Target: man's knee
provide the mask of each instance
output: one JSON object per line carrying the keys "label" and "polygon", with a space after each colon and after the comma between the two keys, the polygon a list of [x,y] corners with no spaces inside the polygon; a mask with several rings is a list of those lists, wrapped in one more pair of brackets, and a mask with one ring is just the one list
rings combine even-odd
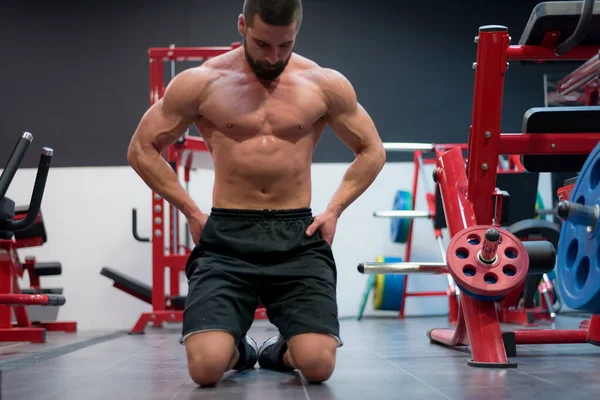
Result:
{"label": "man's knee", "polygon": [[190,376],[195,383],[201,386],[215,386],[221,379],[225,372],[225,367],[221,364],[211,361],[209,357],[200,356],[192,359],[188,359],[188,368]]}
{"label": "man's knee", "polygon": [[191,336],[186,341],[186,349],[188,365],[188,369],[190,376],[195,383],[201,386],[214,386],[220,381],[224,374],[229,369],[234,351],[234,341],[232,336],[230,337],[219,335],[207,335],[212,332],[208,332]]}
{"label": "man's knee", "polygon": [[336,345],[328,340],[320,340],[305,340],[295,346],[289,347],[294,364],[294,367],[298,369],[309,382],[314,383],[320,383],[329,379],[333,373],[336,361]]}

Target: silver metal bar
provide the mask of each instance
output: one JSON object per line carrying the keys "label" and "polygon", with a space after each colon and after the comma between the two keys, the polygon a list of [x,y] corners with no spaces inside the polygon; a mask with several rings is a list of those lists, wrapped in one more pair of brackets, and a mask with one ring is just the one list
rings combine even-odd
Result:
{"label": "silver metal bar", "polygon": [[552,214],[556,215],[556,210],[554,209],[544,209],[542,210],[536,210],[535,212],[539,215],[548,215]]}
{"label": "silver metal bar", "polygon": [[431,178],[432,176],[431,174],[429,175],[426,174],[423,160],[422,156],[418,156],[418,162],[420,171],[420,175],[421,175],[424,187],[426,191],[426,193],[431,193],[430,183],[427,177]]}
{"label": "silver metal bar", "polygon": [[384,149],[391,152],[413,152],[417,150],[426,151],[433,151],[435,147],[433,143],[411,143],[391,142],[383,143]]}
{"label": "silver metal bar", "polygon": [[[170,61],[171,76],[171,78],[172,81],[175,76],[175,61],[174,59]],[[175,47],[175,44],[171,44],[169,48],[172,49],[176,48]]]}
{"label": "silver metal bar", "polygon": [[[191,235],[189,229],[189,224],[190,223],[186,222],[185,227],[185,244],[186,248],[191,249]],[[187,181],[185,182],[185,186],[186,192],[190,193],[189,192],[189,181]]]}
{"label": "silver metal bar", "polygon": [[445,262],[405,262],[389,263],[365,262],[358,265],[358,271],[363,274],[443,274],[448,272],[447,266]]}
{"label": "silver metal bar", "polygon": [[390,210],[388,211],[377,211],[373,213],[373,217],[392,218],[402,218],[406,219],[427,218],[431,218],[432,216],[430,212],[428,211],[400,210]]}
{"label": "silver metal bar", "polygon": [[[447,251],[444,244],[442,236],[438,236],[436,240],[437,241],[441,256],[444,264],[447,265],[447,260],[446,253]],[[454,281],[452,276],[449,274],[447,274],[447,278],[450,289],[455,292],[457,296],[460,295],[460,291]]]}
{"label": "silver metal bar", "polygon": [[551,320],[554,321],[556,317],[556,314],[552,305],[549,293],[547,289],[545,289],[542,293],[543,295],[549,311],[550,313]]}
{"label": "silver metal bar", "polygon": [[441,253],[442,259],[444,264],[447,264],[446,251],[447,251],[443,242],[443,238],[440,236],[438,236],[437,239],[438,246],[440,250],[440,255]]}
{"label": "silver metal bar", "polygon": [[552,303],[551,298],[550,300],[549,288],[552,287],[552,283],[548,275],[549,274],[543,274],[543,279],[546,284],[543,291],[542,290],[542,295],[543,295],[549,311],[550,313],[551,320],[554,321],[556,317],[556,312]]}
{"label": "silver metal bar", "polygon": [[599,75],[600,75],[600,52],[597,54],[566,77],[557,83],[557,91],[562,94],[566,95],[584,86]]}

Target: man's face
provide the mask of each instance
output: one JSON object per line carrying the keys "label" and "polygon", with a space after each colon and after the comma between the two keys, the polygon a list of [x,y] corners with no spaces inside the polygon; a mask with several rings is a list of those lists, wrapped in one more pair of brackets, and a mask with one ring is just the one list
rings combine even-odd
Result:
{"label": "man's face", "polygon": [[283,73],[290,60],[293,50],[297,33],[297,23],[295,22],[288,26],[273,26],[265,24],[257,14],[254,18],[252,27],[246,25],[241,16],[240,21],[240,32],[243,37],[244,52],[248,63],[251,69],[259,79],[267,80],[271,80],[275,79]]}

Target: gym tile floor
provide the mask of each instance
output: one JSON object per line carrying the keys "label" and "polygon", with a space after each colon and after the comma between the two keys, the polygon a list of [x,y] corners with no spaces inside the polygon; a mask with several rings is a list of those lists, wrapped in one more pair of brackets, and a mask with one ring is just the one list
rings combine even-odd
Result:
{"label": "gym tile floor", "polygon": [[[344,346],[339,350],[336,369],[330,380],[320,385],[310,385],[297,373],[279,373],[259,369],[238,373],[228,373],[216,388],[198,388],[187,375],[184,347],[178,344],[180,327],[176,326],[160,329],[148,328],[145,335],[132,336],[121,333],[92,333],[72,335],[49,334],[49,342],[43,345],[21,344],[4,344],[0,346],[2,379],[2,399],[145,399],[220,399],[224,400],[243,399],[269,400],[342,399],[374,400],[379,399],[482,399],[489,400],[512,399],[597,399],[600,392],[600,348],[589,345],[518,346],[518,369],[502,370],[477,369],[466,366],[469,354],[429,343],[426,333],[430,328],[447,326],[446,318],[411,318],[401,321],[394,318],[341,321]],[[259,343],[276,333],[275,328],[265,321],[256,321],[249,334]],[[559,316],[556,328],[576,328],[583,317]]]}

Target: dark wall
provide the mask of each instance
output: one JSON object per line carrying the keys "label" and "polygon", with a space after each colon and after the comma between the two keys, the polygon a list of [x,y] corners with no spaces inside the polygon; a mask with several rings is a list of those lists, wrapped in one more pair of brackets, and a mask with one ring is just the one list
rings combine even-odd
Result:
{"label": "dark wall", "polygon": [[[0,7],[0,47],[3,51],[0,120],[0,164],[7,158],[20,132],[28,129],[36,138],[23,166],[36,166],[40,146],[55,147],[54,166],[91,166],[126,165],[126,148],[139,120],[149,105],[147,48],[161,46],[221,46],[240,40],[236,24],[243,0],[196,1],[145,1],[25,2],[6,1]],[[479,0],[412,2],[319,0],[305,2],[305,18],[295,51],[323,65],[339,70],[353,82],[360,101],[372,116],[384,141],[466,142],[471,116],[476,45],[472,42],[479,26],[490,24],[506,25],[516,44],[536,1],[527,0],[483,1]],[[524,112],[529,108],[543,105],[543,72],[569,72],[565,66],[523,66],[513,62],[507,76],[504,101],[503,132],[519,131]],[[353,156],[328,129],[315,153],[315,162],[347,162]],[[392,154],[390,161],[404,159]]]}

